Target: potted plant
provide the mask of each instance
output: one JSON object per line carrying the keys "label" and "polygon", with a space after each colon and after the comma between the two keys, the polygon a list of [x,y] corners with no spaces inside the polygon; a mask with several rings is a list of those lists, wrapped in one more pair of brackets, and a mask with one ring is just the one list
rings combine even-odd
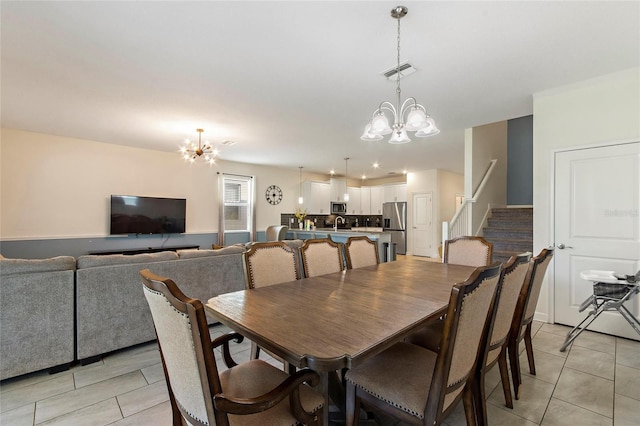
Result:
{"label": "potted plant", "polygon": [[307,215],[307,209],[304,209],[304,211],[299,208],[296,208],[295,217],[297,218],[299,226],[299,229],[303,229],[303,226],[304,220]]}

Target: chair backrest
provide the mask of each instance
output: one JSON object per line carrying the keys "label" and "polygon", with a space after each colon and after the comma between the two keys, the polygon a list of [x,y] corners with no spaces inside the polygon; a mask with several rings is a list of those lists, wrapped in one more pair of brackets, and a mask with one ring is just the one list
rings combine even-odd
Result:
{"label": "chair backrest", "polygon": [[226,417],[225,413],[214,411],[212,396],[221,392],[221,386],[210,340],[206,317],[202,304],[199,300],[186,297],[172,280],[155,275],[148,270],[140,271],[142,277],[144,293],[150,308],[155,327],[166,377],[173,408],[178,409],[184,418],[191,424],[221,424],[220,419],[214,420],[216,416]]}
{"label": "chair backrest", "polygon": [[371,240],[366,236],[356,236],[352,237],[349,237],[345,245],[345,255],[348,269],[358,268],[368,266],[375,265],[380,263],[377,243]]}
{"label": "chair backrest", "polygon": [[486,337],[491,330],[493,316],[491,314],[494,301],[499,293],[500,280],[502,264],[496,263],[487,267],[478,267],[464,283],[456,284],[452,289],[448,308],[445,320],[435,369],[425,411],[425,417],[432,419],[439,419],[448,409],[461,393],[473,374],[474,368],[478,359],[486,348]]}
{"label": "chair backrest", "polygon": [[531,259],[523,288],[519,298],[514,317],[513,324],[514,329],[519,333],[522,326],[526,325],[532,321],[534,315],[541,289],[543,279],[549,264],[553,256],[553,248],[543,249],[539,254]]}
{"label": "chair backrest", "polygon": [[[493,328],[489,344],[489,350],[499,351],[502,346],[508,337],[512,321],[518,300],[525,282],[525,278],[528,270],[531,257],[531,253],[525,253],[515,256],[511,256],[507,262],[503,265],[499,298],[495,308],[495,316]],[[492,360],[497,358],[497,353],[494,357],[490,357]]]}
{"label": "chair backrest", "polygon": [[447,263],[465,265],[479,267],[491,264],[492,258],[492,251],[493,245],[491,242],[487,242],[484,238],[475,236],[464,236],[445,241],[443,263]]}
{"label": "chair backrest", "polygon": [[253,244],[245,254],[245,260],[248,288],[262,287],[300,279],[297,251],[282,242],[263,242]]}
{"label": "chair backrest", "polygon": [[301,248],[301,254],[304,272],[306,277],[312,277],[337,272],[344,270],[343,256],[340,244],[334,242],[328,238],[322,238],[318,239],[310,239],[306,240]]}
{"label": "chair backrest", "polygon": [[288,230],[288,226],[282,225],[278,225],[276,226],[268,226],[265,233],[267,242],[276,241],[281,241],[286,238],[286,234]]}

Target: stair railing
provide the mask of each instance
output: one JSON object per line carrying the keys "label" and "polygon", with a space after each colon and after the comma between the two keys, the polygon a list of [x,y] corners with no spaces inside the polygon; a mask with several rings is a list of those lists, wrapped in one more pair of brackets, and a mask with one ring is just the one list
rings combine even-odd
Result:
{"label": "stair railing", "polygon": [[[442,231],[442,240],[443,248],[445,240],[467,235],[476,235],[473,230],[473,204],[482,200],[482,195],[497,163],[497,159],[492,159],[487,170],[484,175],[478,188],[471,198],[465,200],[453,217],[450,222],[443,222]],[[487,210],[490,204],[487,201]]]}

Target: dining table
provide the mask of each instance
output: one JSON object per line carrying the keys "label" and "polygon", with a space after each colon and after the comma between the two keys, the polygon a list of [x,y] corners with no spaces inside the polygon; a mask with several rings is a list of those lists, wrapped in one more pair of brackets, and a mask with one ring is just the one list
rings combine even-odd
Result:
{"label": "dining table", "polygon": [[400,260],[263,287],[222,294],[209,299],[205,305],[207,314],[288,363],[298,368],[309,368],[319,373],[321,378],[318,390],[325,395],[324,422],[328,424],[329,396],[338,407],[343,407],[344,395],[335,391],[335,382],[341,381],[337,372],[354,367],[400,341],[429,322],[445,314],[453,285],[465,281],[474,271],[475,267],[425,261],[411,255]]}

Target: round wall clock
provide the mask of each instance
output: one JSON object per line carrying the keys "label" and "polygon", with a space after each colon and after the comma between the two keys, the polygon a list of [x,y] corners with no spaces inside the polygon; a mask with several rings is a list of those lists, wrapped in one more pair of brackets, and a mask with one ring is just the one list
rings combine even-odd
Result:
{"label": "round wall clock", "polygon": [[280,203],[283,197],[283,195],[282,191],[279,187],[275,185],[270,185],[267,189],[265,193],[266,200],[272,205],[276,205]]}

